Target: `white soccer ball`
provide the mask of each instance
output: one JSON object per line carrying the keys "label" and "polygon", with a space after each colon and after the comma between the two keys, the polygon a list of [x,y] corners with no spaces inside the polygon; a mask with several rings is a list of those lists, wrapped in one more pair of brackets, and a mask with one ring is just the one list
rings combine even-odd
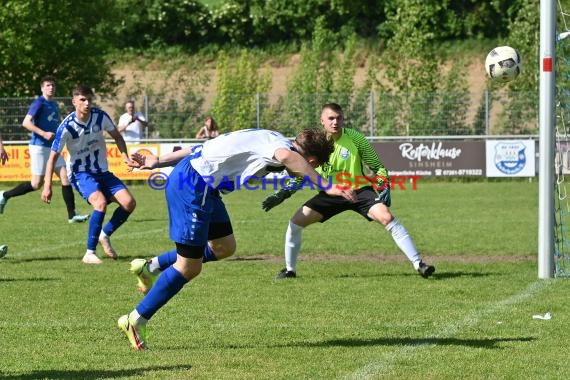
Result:
{"label": "white soccer ball", "polygon": [[512,80],[518,76],[521,72],[522,60],[520,53],[514,48],[507,46],[501,46],[495,48],[489,52],[486,58],[485,63],[486,72],[491,79],[500,82],[507,82]]}

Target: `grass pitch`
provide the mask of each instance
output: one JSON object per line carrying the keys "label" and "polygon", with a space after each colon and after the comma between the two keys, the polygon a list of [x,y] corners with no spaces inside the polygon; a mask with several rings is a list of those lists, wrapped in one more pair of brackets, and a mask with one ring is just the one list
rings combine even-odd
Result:
{"label": "grass pitch", "polygon": [[[137,257],[147,257],[170,249],[164,195],[139,184],[130,187],[137,200],[137,210],[112,239],[121,259],[115,262],[106,259],[102,266],[84,266],[80,261],[85,248],[86,225],[68,225],[62,199],[55,194],[52,206],[40,203],[39,192],[10,200],[0,220],[0,244],[9,244],[9,253],[0,263],[0,378],[15,379],[140,379],[404,379],[559,378],[569,371],[565,346],[570,337],[566,328],[569,324],[568,279],[538,280],[536,264],[537,228],[537,184],[519,181],[462,183],[425,181],[415,191],[394,190],[392,209],[412,235],[424,258],[438,268],[432,279],[425,280],[417,276],[382,227],[347,212],[322,225],[310,226],[305,232],[298,279],[274,282],[273,277],[282,266],[282,243],[288,217],[311,193],[301,192],[267,214],[259,206],[267,191],[240,191],[225,197],[238,241],[238,252],[231,260],[206,264],[202,273],[151,320],[148,352],[135,352],[115,324],[118,317],[132,309],[142,297],[135,291],[135,279],[128,273],[129,261]],[[535,314],[552,313],[552,320],[532,319]],[[81,212],[90,209],[78,200]]]}

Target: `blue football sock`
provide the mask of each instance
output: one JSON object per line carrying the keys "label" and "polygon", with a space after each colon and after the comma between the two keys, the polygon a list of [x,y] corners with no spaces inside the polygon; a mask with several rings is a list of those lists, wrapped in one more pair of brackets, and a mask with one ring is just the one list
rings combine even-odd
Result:
{"label": "blue football sock", "polygon": [[107,224],[103,227],[103,231],[107,236],[111,236],[113,232],[117,230],[128,218],[131,214],[120,207],[118,207],[114,212],[111,218]]}
{"label": "blue football sock", "polygon": [[176,250],[172,250],[162,254],[157,257],[159,265],[161,271],[163,271],[169,267],[176,262],[177,258],[177,252]]}
{"label": "blue football sock", "polygon": [[172,266],[164,271],[159,277],[149,292],[137,306],[136,309],[139,314],[144,318],[148,320],[175,295],[182,289],[187,282],[186,278]]}
{"label": "blue football sock", "polygon": [[94,210],[91,215],[89,222],[87,244],[87,249],[95,251],[97,246],[105,215],[105,212],[98,211]]}
{"label": "blue football sock", "polygon": [[204,250],[203,259],[203,263],[206,263],[210,261],[217,261],[217,258],[212,250],[209,245],[206,245]]}

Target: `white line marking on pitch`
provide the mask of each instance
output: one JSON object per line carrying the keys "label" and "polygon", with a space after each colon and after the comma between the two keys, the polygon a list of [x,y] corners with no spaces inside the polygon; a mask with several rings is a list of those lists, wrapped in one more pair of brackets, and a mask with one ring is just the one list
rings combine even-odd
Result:
{"label": "white line marking on pitch", "polygon": [[[19,249],[16,247],[12,248],[9,253],[9,257],[14,258],[27,257],[31,254],[42,252],[42,253],[49,252],[55,252],[59,251],[63,249],[68,249],[72,247],[85,247],[86,242],[84,238],[83,240],[78,240],[64,243],[64,244],[53,245],[42,247],[38,247],[28,250],[23,249]],[[126,240],[130,240],[137,239],[142,236],[154,233],[162,232],[166,232],[166,226],[165,228],[149,230],[135,232],[131,232],[116,237],[117,239]],[[13,249],[15,252],[11,253]]]}
{"label": "white line marking on pitch", "polygon": [[[462,320],[450,323],[438,334],[428,338],[450,338],[465,328],[475,326],[483,317],[497,312],[509,306],[519,303],[532,297],[544,289],[551,285],[554,281],[550,280],[540,280],[530,284],[525,290],[506,299],[499,301],[487,308],[467,315]],[[406,358],[406,360],[413,360],[413,356],[419,354],[420,350],[424,350],[435,346],[438,344],[418,344],[416,345],[407,345],[382,355],[378,360],[368,364],[354,372],[343,377],[345,379],[363,379],[376,378],[380,376],[385,375],[393,369],[397,361]]]}

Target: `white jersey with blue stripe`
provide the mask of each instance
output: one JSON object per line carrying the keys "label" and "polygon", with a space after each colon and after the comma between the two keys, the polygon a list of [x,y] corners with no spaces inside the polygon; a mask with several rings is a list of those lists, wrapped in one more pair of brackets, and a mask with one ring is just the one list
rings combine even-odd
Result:
{"label": "white jersey with blue stripe", "polygon": [[253,176],[260,177],[274,171],[280,171],[284,170],[284,165],[274,157],[275,151],[279,148],[291,149],[293,146],[291,141],[278,132],[261,129],[247,129],[223,134],[204,143],[202,150],[198,152],[199,148],[192,153],[197,156],[191,159],[191,166],[203,177],[208,177],[210,185],[215,188],[222,182],[230,181],[236,183],[244,184]]}
{"label": "white jersey with blue stripe", "polygon": [[68,164],[68,169],[73,173],[81,172],[102,173],[108,171],[108,164],[106,156],[106,147],[104,131],[110,131],[116,129],[115,125],[107,113],[100,109],[91,107],[89,120],[85,123],[81,122],[77,117],[75,111],[68,115],[65,119],[59,126],[51,150],[61,153],[66,145],[69,153]]}

